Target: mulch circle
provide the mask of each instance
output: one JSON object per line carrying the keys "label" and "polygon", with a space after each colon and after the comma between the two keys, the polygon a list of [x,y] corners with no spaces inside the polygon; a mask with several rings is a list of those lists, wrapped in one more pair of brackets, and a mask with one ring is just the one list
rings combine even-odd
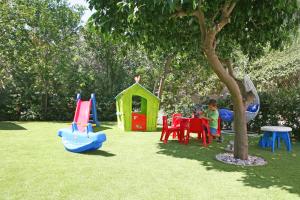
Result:
{"label": "mulch circle", "polygon": [[248,155],[248,160],[243,160],[234,158],[234,155],[231,153],[221,153],[216,155],[216,159],[224,163],[229,164],[244,166],[262,166],[267,164],[267,161],[264,159],[260,157]]}

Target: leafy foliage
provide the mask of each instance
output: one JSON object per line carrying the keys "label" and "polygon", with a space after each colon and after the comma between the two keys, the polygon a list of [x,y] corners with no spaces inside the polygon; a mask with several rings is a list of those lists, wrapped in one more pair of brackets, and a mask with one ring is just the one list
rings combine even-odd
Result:
{"label": "leafy foliage", "polygon": [[[89,0],[90,5],[98,11],[93,16],[96,23],[102,32],[108,33],[116,37],[124,36],[130,40],[138,41],[143,44],[150,45],[155,48],[158,46],[164,49],[172,48],[174,50],[192,54],[196,56],[200,54],[202,46],[200,39],[201,33],[197,19],[191,16],[195,10],[200,9],[204,12],[205,22],[208,27],[213,27],[219,21],[222,16],[222,7],[226,1],[210,0],[197,1],[193,0],[179,1],[163,1],[159,0],[151,1],[136,1],[132,0],[126,1],[105,1]],[[282,48],[286,41],[290,41],[291,35],[295,34],[298,29],[299,21],[299,11],[296,0],[277,0],[279,1],[257,0],[252,1],[244,0],[236,1],[236,6],[232,14],[229,25],[221,32],[218,38],[218,53],[223,57],[230,57],[232,50],[235,46],[240,46],[244,54],[249,55],[250,58],[254,58],[263,54],[263,48],[267,45],[274,49]],[[191,17],[185,18],[176,18],[175,15],[181,16],[182,12],[186,15],[190,15]]]}
{"label": "leafy foliage", "polygon": [[121,44],[99,38],[98,33],[91,27],[83,28],[79,26],[82,9],[70,8],[65,1],[56,1],[8,1],[1,5],[0,36],[1,40],[0,47],[0,74],[2,78],[0,82],[0,94],[2,98],[0,102],[0,119],[11,120],[72,120],[75,104],[75,94],[80,91],[86,99],[92,92],[96,93],[101,119],[111,120],[115,118],[115,111],[114,98],[118,92],[129,86],[132,82],[137,67],[148,65],[147,60],[143,58],[145,52],[132,49],[127,53]]}
{"label": "leafy foliage", "polygon": [[296,42],[291,46],[282,51],[275,51],[271,52],[264,57],[250,64],[247,70],[257,85],[260,91],[274,90],[282,88],[292,88],[297,86],[300,81],[299,77],[300,77],[300,42]]}
{"label": "leafy foliage", "polygon": [[[0,72],[5,78],[2,82],[1,93],[6,95],[6,99],[1,107],[5,111],[6,119],[18,118],[23,119],[49,119],[48,111],[55,108],[56,105],[50,101],[53,99],[60,98],[65,99],[64,92],[58,94],[59,88],[69,87],[65,84],[67,76],[62,76],[73,71],[74,67],[69,60],[72,60],[72,55],[68,53],[78,38],[77,31],[80,18],[81,10],[74,11],[70,9],[64,1],[60,2],[54,1],[5,1],[1,6],[1,17],[0,30],[1,44],[0,48],[1,68]],[[67,107],[67,102],[65,101],[65,107]],[[59,102],[59,99],[55,100]]]}
{"label": "leafy foliage", "polygon": [[271,92],[273,93],[268,92],[260,93],[261,101],[261,109],[259,113],[257,118],[250,122],[250,128],[255,131],[259,132],[260,127],[267,125],[282,125],[292,127],[293,131],[292,130],[293,134],[299,141],[300,137],[299,130],[300,132],[300,115],[299,117],[300,109],[300,84],[297,88],[289,89],[284,89]]}
{"label": "leafy foliage", "polygon": [[[192,17],[182,18],[173,16],[180,6],[187,13],[193,12],[198,5],[198,1],[89,1],[97,10],[94,17],[86,27],[79,26],[83,8],[70,8],[65,1],[14,0],[0,3],[0,77],[0,120],[72,120],[75,103],[75,94],[80,91],[85,99],[93,92],[96,93],[101,120],[115,120],[115,95],[132,84],[134,75],[142,75],[141,83],[151,91],[156,92],[160,78],[164,71],[164,63],[168,55],[175,55],[165,79],[165,87],[162,97],[162,108],[168,113],[180,112],[190,115],[195,103],[204,103],[208,97],[218,97],[224,87],[209,67],[202,52],[201,35],[196,19]],[[235,69],[242,73],[249,73],[262,94],[261,99],[263,106],[259,117],[249,125],[254,130],[266,123],[274,124],[283,119],[287,125],[293,126],[298,130],[297,114],[300,103],[297,95],[299,79],[299,42],[289,48],[284,45],[284,41],[289,40],[297,27],[298,11],[293,1],[282,4],[283,1],[239,1],[229,24],[219,35],[217,43],[217,53],[224,58],[235,58]],[[209,24],[210,19],[215,17],[214,22],[220,20],[221,14],[214,15],[225,1],[202,1],[207,25],[212,28],[215,23]],[[287,48],[281,52],[271,50],[280,47]],[[230,100],[222,105],[229,106]],[[253,59],[265,54],[261,59]]]}

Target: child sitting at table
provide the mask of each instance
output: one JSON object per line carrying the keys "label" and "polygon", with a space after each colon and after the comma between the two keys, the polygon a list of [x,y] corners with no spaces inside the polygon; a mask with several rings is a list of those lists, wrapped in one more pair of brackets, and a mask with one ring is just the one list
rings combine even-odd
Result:
{"label": "child sitting at table", "polygon": [[192,118],[199,118],[199,113],[195,111],[193,111],[192,116]]}
{"label": "child sitting at table", "polygon": [[217,135],[218,123],[219,113],[217,107],[217,101],[214,99],[210,99],[208,104],[208,108],[204,113],[203,112],[204,116],[203,118],[207,119],[209,122],[210,132],[212,136],[218,137],[217,143],[218,142],[222,142],[222,140],[221,135]]}

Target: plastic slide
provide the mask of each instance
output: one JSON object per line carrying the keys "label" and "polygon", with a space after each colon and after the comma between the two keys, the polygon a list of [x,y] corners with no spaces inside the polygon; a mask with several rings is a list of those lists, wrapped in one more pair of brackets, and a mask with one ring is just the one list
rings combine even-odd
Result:
{"label": "plastic slide", "polygon": [[[97,120],[95,95],[92,93],[90,101],[81,101],[79,93],[77,96],[77,104],[73,122],[71,128],[66,128],[58,130],[58,136],[62,137],[62,141],[66,150],[77,153],[86,151],[95,150],[101,147],[103,142],[106,141],[106,135],[101,132],[93,132],[92,123],[99,125],[99,121]],[[90,118],[91,117],[94,119],[90,120]],[[90,113],[92,108],[92,114]]]}
{"label": "plastic slide", "polygon": [[91,101],[92,100],[86,101],[82,101],[80,98],[77,102],[77,104],[74,119],[73,121],[77,124],[78,128],[78,129],[80,132],[84,132],[86,127],[89,122],[90,115]]}

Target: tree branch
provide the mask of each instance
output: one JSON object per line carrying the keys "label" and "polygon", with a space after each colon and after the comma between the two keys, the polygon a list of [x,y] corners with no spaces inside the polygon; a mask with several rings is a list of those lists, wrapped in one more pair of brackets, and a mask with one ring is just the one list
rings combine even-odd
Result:
{"label": "tree branch", "polygon": [[172,16],[171,14],[171,18],[175,18],[180,17],[181,18],[182,17],[189,16],[187,12],[183,11],[181,7],[176,7],[176,11]]}
{"label": "tree branch", "polygon": [[230,61],[228,60],[227,66],[228,72],[233,78],[235,78],[234,71]]}
{"label": "tree branch", "polygon": [[188,16],[195,16],[198,20],[199,26],[200,24],[201,38],[203,42],[204,40],[206,35],[206,31],[205,18],[204,14],[200,7],[201,3],[201,0],[199,0],[198,7],[198,9],[191,13],[188,13],[185,11],[180,7],[176,7],[176,11],[172,16],[171,14],[171,18],[183,17]]}
{"label": "tree branch", "polygon": [[228,14],[230,15],[231,14],[233,10],[236,5],[236,2],[232,2],[232,3],[228,10]]}
{"label": "tree branch", "polygon": [[243,98],[243,103],[244,101],[246,108],[253,101],[255,97],[253,93],[251,91],[249,92],[246,91],[245,86],[243,80],[240,80],[235,77],[234,72],[232,65],[232,63],[230,59],[223,59],[219,58],[220,61],[225,68],[227,68],[228,74],[235,80],[239,87],[241,94]]}
{"label": "tree branch", "polygon": [[165,64],[164,67],[163,72],[160,79],[158,91],[157,95],[159,99],[161,98],[163,91],[164,83],[167,76],[170,72],[170,69],[172,61],[175,56],[175,53],[172,53],[168,55],[167,56],[165,60]]}
{"label": "tree branch", "polygon": [[[211,47],[214,49],[216,48],[216,44],[215,39],[216,41],[216,35],[222,30],[224,26],[230,22],[230,15],[232,12],[236,4],[235,0],[231,0],[233,1],[226,1],[226,2],[220,10],[222,10],[221,18],[219,22],[212,28],[206,29],[205,36],[205,46],[207,47]],[[218,10],[217,13],[215,15],[216,17],[219,12]]]}
{"label": "tree branch", "polygon": [[215,50],[217,46],[217,43],[216,38],[213,42],[213,49]]}
{"label": "tree branch", "polygon": [[236,2],[234,1],[229,1],[231,2],[226,2],[222,10],[222,14],[220,22],[216,25],[216,29],[217,33],[221,31],[224,26],[229,23],[230,23],[230,16],[236,4]]}
{"label": "tree branch", "polygon": [[233,76],[231,77],[235,78],[234,72],[231,61],[228,59],[220,59],[223,64],[227,69],[230,76]]}
{"label": "tree branch", "polygon": [[214,22],[219,13],[220,9],[214,14],[214,16],[212,18],[212,22]]}
{"label": "tree branch", "polygon": [[203,1],[199,0],[198,5],[198,10],[197,10],[193,12],[194,16],[196,16],[198,20],[199,26],[200,24],[201,38],[202,42],[204,42],[206,35],[207,30],[205,22],[205,17],[204,13],[201,8],[200,6],[202,2]]}

